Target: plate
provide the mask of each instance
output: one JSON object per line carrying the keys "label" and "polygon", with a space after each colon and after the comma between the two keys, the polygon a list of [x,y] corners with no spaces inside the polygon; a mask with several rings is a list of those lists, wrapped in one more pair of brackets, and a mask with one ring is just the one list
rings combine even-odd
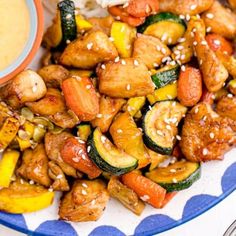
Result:
{"label": "plate", "polygon": [[[236,189],[236,148],[224,156],[224,161],[213,161],[202,165],[202,175],[201,179],[191,186],[189,189],[179,192],[173,200],[163,209],[155,209],[147,205],[142,215],[138,217],[123,207],[120,203],[113,199],[111,199],[102,217],[96,222],[71,223],[57,220],[58,216],[57,214],[60,194],[57,194],[53,205],[44,210],[33,213],[25,214],[17,214],[17,215],[0,212],[0,223],[8,227],[30,235],[39,236],[43,235],[52,236],[76,236],[80,235],[99,236],[103,235],[118,236],[132,235],[143,236],[156,234],[178,226],[198,216],[213,207],[225,198]],[[34,60],[30,66],[33,69],[37,69],[39,61],[44,49],[40,49]],[[50,22],[50,16],[46,13],[46,27]]]}

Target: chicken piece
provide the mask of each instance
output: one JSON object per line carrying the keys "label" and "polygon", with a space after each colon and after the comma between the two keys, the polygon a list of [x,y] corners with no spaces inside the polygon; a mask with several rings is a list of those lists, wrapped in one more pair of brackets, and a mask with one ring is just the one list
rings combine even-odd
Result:
{"label": "chicken piece", "polygon": [[236,122],[230,119],[221,117],[216,113],[212,109],[210,105],[205,103],[200,103],[193,108],[186,116],[182,130],[182,134],[180,144],[181,149],[183,153],[188,160],[196,162],[212,160],[221,160],[226,152],[236,145]]}
{"label": "chicken piece", "polygon": [[48,163],[49,167],[48,173],[50,177],[50,178],[54,180],[53,184],[51,186],[54,191],[69,191],[70,188],[67,180],[62,170],[54,161],[51,161]]}
{"label": "chicken piece", "polygon": [[233,10],[236,10],[236,0],[228,0],[228,2],[230,6]]}
{"label": "chicken piece", "polygon": [[64,80],[70,75],[69,71],[62,66],[58,65],[49,65],[42,68],[38,71],[38,73],[43,79],[47,86],[48,87],[56,88],[60,88],[61,85],[63,81]]}
{"label": "chicken piece", "polygon": [[126,101],[123,99],[113,99],[109,97],[103,96],[100,98],[99,109],[99,114],[95,119],[91,121],[92,126],[95,128],[95,127],[99,127],[102,133],[103,133],[107,132],[111,124],[113,119],[118,112],[125,103]]}
{"label": "chicken piece", "polygon": [[223,96],[218,102],[216,107],[216,111],[219,115],[223,117],[227,117],[231,119],[236,121],[236,98],[234,95],[233,97],[229,96]]}
{"label": "chicken piece", "polygon": [[110,16],[100,18],[98,17],[94,17],[87,19],[93,26],[92,31],[96,31],[98,30],[103,32],[107,35],[110,36],[111,28],[113,21],[114,23],[114,19],[113,17],[109,15]]}
{"label": "chicken piece", "polygon": [[228,73],[226,69],[211,48],[210,48],[205,39],[204,29],[202,29],[202,25],[199,24],[196,28],[197,29],[195,33],[194,34],[194,41],[195,39],[196,43],[194,46],[197,56],[201,72],[202,72],[204,82],[207,88],[210,92],[215,92],[221,89],[223,86],[225,82],[228,77]]}
{"label": "chicken piece", "polygon": [[30,108],[33,113],[38,114],[42,116],[47,116],[56,114],[58,112],[62,112],[66,110],[66,107],[64,99],[59,90],[53,88],[49,88],[45,96],[41,99],[35,102],[29,102],[25,104]]}
{"label": "chicken piece", "polygon": [[21,176],[26,179],[32,180],[38,183],[47,187],[51,186],[51,180],[48,174],[48,158],[46,154],[45,149],[43,144],[38,144],[36,148],[33,150],[29,149],[25,150],[23,156],[22,160],[22,164],[20,167],[17,171],[17,173]]}
{"label": "chicken piece", "polygon": [[105,209],[107,203],[109,199],[109,195],[107,191],[104,183],[100,180],[95,180],[91,181],[85,180],[77,180],[74,184],[71,191],[65,194],[61,201],[59,209],[59,215],[61,220],[66,220],[74,222],[78,222],[95,221],[99,219]]}
{"label": "chicken piece", "polygon": [[142,62],[132,58],[124,59],[117,62],[109,62],[105,64],[105,68],[98,68],[97,73],[99,80],[99,89],[100,93],[102,93],[111,97],[126,98],[134,97],[139,96],[145,96],[154,92],[154,85],[152,81],[147,67]]}
{"label": "chicken piece", "polygon": [[214,1],[214,2],[210,9],[209,9],[202,15],[202,19],[203,19],[206,25],[206,27],[211,27],[211,32],[219,34],[227,38],[232,39],[235,37],[236,33],[236,16],[231,10],[227,8],[222,5],[218,1]]}
{"label": "chicken piece", "polygon": [[170,49],[159,39],[155,37],[146,35],[139,34],[137,38],[134,43],[133,56],[133,58],[137,58],[140,62],[141,61],[150,69],[154,68],[162,64],[162,59],[170,55],[171,53]]}
{"label": "chicken piece", "polygon": [[[180,15],[180,14],[185,15],[189,14],[190,15],[194,15],[199,14],[205,11],[210,8],[214,1],[215,0],[159,0],[159,10],[162,12],[169,12]],[[192,7],[192,6],[196,6],[197,7]]]}
{"label": "chicken piece", "polygon": [[72,167],[63,161],[60,155],[60,151],[65,142],[68,138],[73,137],[72,134],[71,134],[67,132],[62,132],[59,134],[47,133],[45,136],[45,141],[44,139],[46,152],[48,156],[48,157],[50,160],[55,162],[62,170],[65,174],[71,176],[75,178],[77,178],[77,176],[76,169]]}
{"label": "chicken piece", "polygon": [[90,69],[94,67],[99,63],[104,62],[115,59],[119,55],[115,47],[109,39],[107,35],[100,31],[92,31],[85,36],[81,40],[80,38],[74,41],[68,45],[62,54],[60,58],[60,62],[64,65],[69,66],[85,69]]}
{"label": "chicken piece", "polygon": [[35,72],[31,70],[27,70],[20,73],[15,77],[5,86],[0,88],[0,98],[1,98],[8,102],[8,103],[11,107],[15,109],[20,107],[24,105],[24,103],[28,102],[32,102],[36,101],[41,98],[45,95],[47,90],[44,82],[42,78]]}

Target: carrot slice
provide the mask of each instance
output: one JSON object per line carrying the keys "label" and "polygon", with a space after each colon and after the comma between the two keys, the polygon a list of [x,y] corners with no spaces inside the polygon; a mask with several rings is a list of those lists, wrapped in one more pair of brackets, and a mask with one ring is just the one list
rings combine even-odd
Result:
{"label": "carrot slice", "polygon": [[86,146],[85,142],[81,140],[77,140],[76,138],[72,137],[66,140],[64,145],[62,148],[60,153],[63,160],[68,164],[80,171],[87,174],[89,178],[93,179],[94,178],[98,177],[102,172],[91,160],[88,156],[87,153]]}
{"label": "carrot slice", "polygon": [[220,35],[216,34],[209,34],[206,36],[206,40],[211,49],[216,52],[217,51],[219,51],[223,53],[227,53],[228,55],[232,55],[233,51],[233,48],[230,42],[225,39],[225,38]]}
{"label": "carrot slice", "polygon": [[171,193],[166,193],[166,195],[162,205],[162,207],[166,206],[174,197],[178,192],[169,192]]}
{"label": "carrot slice", "polygon": [[139,17],[141,18],[134,17],[125,12],[123,8],[116,6],[112,6],[114,7],[109,7],[108,10],[110,14],[116,17],[119,17],[121,21],[122,21],[130,25],[131,26],[135,27],[140,25],[144,23],[145,19],[144,17]]}
{"label": "carrot slice", "polygon": [[124,8],[126,12],[132,16],[137,17],[146,17],[152,14],[154,14],[158,12],[159,8],[159,4],[157,0],[130,0],[128,6],[125,8]]}
{"label": "carrot slice", "polygon": [[62,91],[63,91],[67,106],[77,115],[80,120],[85,121],[90,121],[94,119],[99,112],[99,99],[97,95],[94,87],[90,79],[85,77],[84,78],[78,77],[71,77],[63,81],[62,86]]}
{"label": "carrot slice", "polygon": [[145,201],[150,204],[154,207],[157,208],[161,208],[166,194],[166,190],[160,186],[149,179],[133,171],[122,176],[122,180],[125,185],[130,188],[135,192],[136,192],[139,197],[144,201]]}

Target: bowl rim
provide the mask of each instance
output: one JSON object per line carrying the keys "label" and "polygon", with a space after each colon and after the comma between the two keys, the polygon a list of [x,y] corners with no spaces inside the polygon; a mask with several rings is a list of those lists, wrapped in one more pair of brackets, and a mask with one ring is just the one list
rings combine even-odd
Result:
{"label": "bowl rim", "polygon": [[[43,7],[41,1],[37,0],[33,0],[35,8],[37,15],[37,26],[36,33],[33,44],[28,54],[23,60],[18,67],[14,69],[9,73],[1,78],[0,79],[0,85],[1,85],[7,82],[13,78],[15,76],[26,68],[26,67],[32,60],[39,48],[40,47],[43,35],[44,27],[44,18]],[[23,49],[22,53],[24,51]]]}

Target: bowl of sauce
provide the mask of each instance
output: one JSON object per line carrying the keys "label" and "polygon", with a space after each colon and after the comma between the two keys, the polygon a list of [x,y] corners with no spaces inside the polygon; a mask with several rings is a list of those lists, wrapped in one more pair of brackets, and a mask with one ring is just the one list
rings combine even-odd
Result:
{"label": "bowl of sauce", "polygon": [[43,34],[43,8],[40,0],[0,0],[0,68],[0,85],[5,83],[15,76],[24,69],[30,63],[37,51],[40,46]]}

